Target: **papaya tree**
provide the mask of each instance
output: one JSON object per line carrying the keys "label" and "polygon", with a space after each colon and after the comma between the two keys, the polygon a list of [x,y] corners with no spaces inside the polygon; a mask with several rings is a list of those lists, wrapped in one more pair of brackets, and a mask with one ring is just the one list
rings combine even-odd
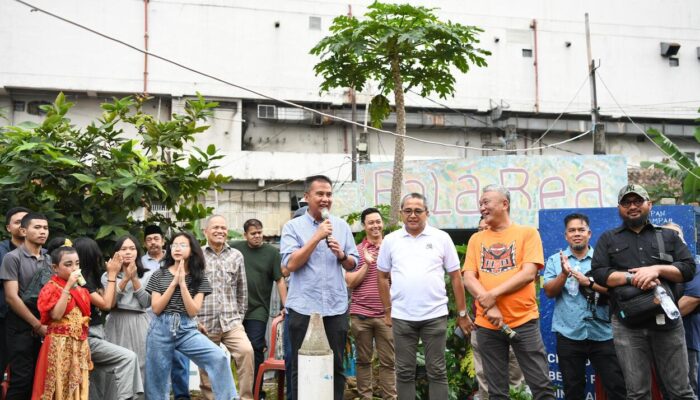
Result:
{"label": "papaya tree", "polygon": [[478,28],[439,20],[434,9],[406,4],[386,4],[377,1],[370,5],[363,19],[344,15],[335,17],[329,29],[331,34],[320,41],[310,52],[322,59],[314,67],[315,74],[322,77],[321,91],[327,91],[333,88],[351,88],[361,92],[371,81],[378,84],[379,94],[372,99],[369,105],[372,124],[378,128],[391,111],[388,95],[393,92],[396,115],[396,133],[391,198],[391,226],[397,223],[403,176],[404,144],[406,133],[404,93],[414,87],[424,97],[435,93],[442,98],[455,94],[455,80],[452,67],[465,74],[471,65],[486,66],[485,56],[491,53],[475,46],[479,41],[477,36],[482,30]]}

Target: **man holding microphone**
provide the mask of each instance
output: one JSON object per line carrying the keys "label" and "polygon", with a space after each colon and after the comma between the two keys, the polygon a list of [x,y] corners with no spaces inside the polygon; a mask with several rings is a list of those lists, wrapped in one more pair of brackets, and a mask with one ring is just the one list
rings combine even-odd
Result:
{"label": "man holding microphone", "polygon": [[292,378],[294,385],[293,399],[298,399],[298,367],[297,356],[305,335],[312,312],[318,312],[322,315],[326,335],[330,346],[334,354],[334,400],[342,400],[345,384],[343,360],[348,328],[348,309],[347,290],[343,270],[349,271],[354,268],[359,257],[349,225],[345,221],[329,214],[332,203],[332,182],[327,176],[316,175],[305,178],[305,199],[308,203],[308,209],[305,214],[286,223],[283,229],[280,247],[282,262],[291,273],[289,289],[286,306],[289,320],[289,333],[292,344]]}

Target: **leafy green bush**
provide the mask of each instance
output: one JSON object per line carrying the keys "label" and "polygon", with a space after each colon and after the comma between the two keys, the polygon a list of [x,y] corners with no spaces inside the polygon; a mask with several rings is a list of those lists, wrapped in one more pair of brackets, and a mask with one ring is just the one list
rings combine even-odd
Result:
{"label": "leafy green bush", "polygon": [[[0,128],[0,211],[16,206],[23,206],[48,215],[51,233],[94,237],[104,249],[111,247],[112,240],[129,232],[139,236],[145,223],[158,223],[164,228],[177,226],[192,230],[194,222],[211,214],[212,209],[204,206],[201,201],[209,190],[221,190],[221,184],[229,179],[214,172],[212,163],[221,158],[213,144],[204,151],[196,147],[185,151],[185,143],[194,141],[195,135],[209,128],[202,124],[218,104],[206,101],[203,97],[187,101],[184,115],[174,114],[171,120],[160,121],[142,111],[142,106],[147,99],[143,97],[126,97],[102,104],[103,115],[84,129],[73,126],[67,115],[73,105],[61,92],[53,104],[40,107],[46,114],[42,124],[26,123]],[[174,214],[174,219],[151,213],[155,204],[163,206]],[[139,223],[132,216],[132,212],[142,208],[146,209],[147,221]],[[136,139],[126,139],[126,132],[136,135]]]}

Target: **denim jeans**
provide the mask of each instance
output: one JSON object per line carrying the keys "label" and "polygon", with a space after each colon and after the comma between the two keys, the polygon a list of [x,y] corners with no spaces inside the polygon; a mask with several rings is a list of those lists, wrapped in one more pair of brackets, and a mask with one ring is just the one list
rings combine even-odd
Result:
{"label": "denim jeans", "polygon": [[699,396],[698,389],[698,362],[699,352],[696,350],[688,348],[687,350],[689,363],[689,378],[692,389],[696,396]]}
{"label": "denim jeans", "polygon": [[146,371],[145,394],[148,400],[169,400],[169,387],[173,358],[173,352],[177,350],[193,361],[201,368],[207,371],[212,381],[213,390],[217,399],[229,400],[238,398],[234,383],[229,361],[223,350],[198,331],[196,322],[185,314],[161,314],[152,320],[148,331],[146,346]]}
{"label": "denim jeans", "polygon": [[423,321],[411,321],[392,318],[392,331],[394,339],[396,367],[396,387],[399,400],[414,400],[416,396],[416,386],[415,388],[417,344],[420,339],[424,345],[425,353],[425,364],[429,385],[429,399],[448,399],[448,386],[445,357],[447,316],[443,316]]}
{"label": "denim jeans", "polygon": [[555,400],[554,391],[550,380],[546,355],[539,327],[539,320],[535,319],[513,329],[517,335],[517,339],[509,341],[507,336],[499,330],[493,330],[479,326],[476,332],[489,392],[490,400],[509,400],[508,367],[508,352],[511,345],[522,371],[526,382],[531,390],[535,400],[546,399]]}
{"label": "denim jeans", "polygon": [[189,384],[189,369],[190,363],[188,358],[178,351],[175,351],[173,355],[173,362],[171,374],[173,396],[176,400],[185,399],[190,399]]}
{"label": "denim jeans", "polygon": [[655,364],[657,376],[662,383],[670,398],[677,399],[696,399],[689,382],[688,373],[688,363],[683,325],[679,323],[673,328],[669,330],[657,330],[640,328],[636,329],[629,328],[622,324],[617,317],[613,316],[612,323],[614,342],[616,351],[625,379],[628,400],[651,398],[651,367]]}

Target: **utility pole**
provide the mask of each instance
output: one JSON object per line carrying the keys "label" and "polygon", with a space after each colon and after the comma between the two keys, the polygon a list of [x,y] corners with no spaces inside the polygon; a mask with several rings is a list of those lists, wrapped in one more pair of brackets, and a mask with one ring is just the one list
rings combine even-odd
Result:
{"label": "utility pole", "polygon": [[592,57],[589,22],[589,17],[588,13],[585,13],[585,26],[586,34],[589,77],[591,92],[591,115],[593,138],[593,151],[594,155],[602,155],[606,154],[605,137],[604,125],[600,121],[600,117],[597,102],[597,98],[595,72],[596,68],[595,63]]}

